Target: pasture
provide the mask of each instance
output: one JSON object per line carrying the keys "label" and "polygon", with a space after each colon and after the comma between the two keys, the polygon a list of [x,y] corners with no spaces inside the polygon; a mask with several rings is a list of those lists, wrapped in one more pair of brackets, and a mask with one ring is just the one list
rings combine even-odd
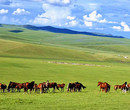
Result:
{"label": "pasture", "polygon": [[[130,49],[129,51],[130,43],[130,39],[123,39],[109,38],[81,35],[58,34],[44,31],[35,31],[26,29],[20,26],[5,25],[2,27],[0,27],[0,82],[8,85],[10,81],[20,82],[19,83],[35,81],[36,84],[49,80],[49,82],[65,83],[66,84],[64,93],[57,90],[55,93],[52,93],[52,89],[47,93],[40,94],[39,92],[35,93],[33,92],[30,94],[24,93],[23,90],[19,93],[18,92],[12,93],[0,93],[0,110],[63,110],[81,110],[79,109],[86,110],[130,110],[130,92],[126,93],[122,93],[120,90],[116,91],[114,89],[114,85],[118,84],[122,84],[127,81],[130,84]],[[71,93],[66,91],[68,83],[78,81],[88,87],[80,92],[73,92]],[[111,85],[111,89],[109,93],[105,93],[99,92],[99,87],[97,87],[98,81],[106,81]],[[10,32],[14,29],[21,30],[21,32],[17,33]],[[124,58],[125,55],[129,58]]]}
{"label": "pasture", "polygon": [[[3,110],[7,109],[10,110],[19,110],[23,109],[30,110],[30,109],[34,110],[41,109],[39,110],[62,109],[82,109],[86,110],[97,109],[103,110],[107,109],[116,109],[120,110],[124,109],[129,110],[130,108],[130,94],[128,93],[122,93],[119,89],[118,91],[114,91],[114,87],[112,87],[116,84],[121,84],[125,82],[125,81],[129,81],[129,65],[125,64],[112,63],[105,63],[101,62],[100,65],[106,65],[106,67],[102,66],[90,66],[80,65],[62,64],[48,63],[48,61],[43,59],[36,59],[14,58],[7,58],[1,57],[0,60],[1,63],[0,68],[0,72],[1,82],[8,84],[10,80],[18,82],[23,82],[30,81],[34,80],[37,83],[43,82],[49,79],[50,82],[55,82],[60,83],[64,82],[66,85],[70,82],[73,82],[78,81],[84,84],[84,85],[88,87],[80,92],[71,93],[67,93],[65,88],[65,92],[56,91],[56,93],[52,93],[52,89],[50,93],[45,93],[41,94],[32,92],[31,94],[24,93],[23,91],[20,93],[14,92],[16,93],[0,93],[0,109]],[[108,82],[111,86],[111,90],[110,92],[106,94],[106,93],[99,92],[99,87],[97,87],[97,82],[99,81],[104,81]],[[95,64],[98,62],[86,62],[89,64]]]}

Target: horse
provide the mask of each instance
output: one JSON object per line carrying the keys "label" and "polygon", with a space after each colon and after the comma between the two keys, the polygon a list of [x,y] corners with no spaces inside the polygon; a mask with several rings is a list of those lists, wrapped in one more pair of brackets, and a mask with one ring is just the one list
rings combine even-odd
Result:
{"label": "horse", "polygon": [[21,89],[24,88],[24,83],[20,83],[16,85],[15,89],[17,89],[17,92],[20,92]]}
{"label": "horse", "polygon": [[76,91],[80,92],[82,87],[84,90],[86,87],[82,85],[84,84],[77,82],[75,82],[75,86],[74,91],[78,92]]}
{"label": "horse", "polygon": [[80,91],[81,91],[81,88],[83,88],[83,89],[87,87],[83,86],[83,84],[78,82],[74,82],[76,83],[69,83],[67,89],[68,92],[71,91],[69,92],[74,91],[76,92],[77,90]]}
{"label": "horse", "polygon": [[127,85],[130,92],[130,83],[128,84]]}
{"label": "horse", "polygon": [[98,82],[98,85],[96,86],[100,86],[100,92],[101,90],[104,91],[104,89],[106,93],[110,91],[110,85],[106,82]]}
{"label": "horse", "polygon": [[28,89],[30,89],[30,94],[33,89],[33,87],[35,83],[35,81],[32,81],[30,84],[29,82],[23,83],[24,91],[24,92],[28,92]]}
{"label": "horse", "polygon": [[67,92],[68,92],[71,91],[69,92],[74,91],[75,87],[75,83],[69,83],[67,88]]}
{"label": "horse", "polygon": [[117,92],[117,89],[121,89],[121,85],[115,85],[114,88]]}
{"label": "horse", "polygon": [[126,90],[127,92],[129,88],[128,87],[127,82],[126,81],[125,83],[121,85],[121,90],[126,93]]}
{"label": "horse", "polygon": [[45,82],[41,83],[39,83],[38,87],[37,85],[37,89],[40,89],[40,93],[44,93],[43,92],[45,93],[47,91],[48,87],[47,83]]}
{"label": "horse", "polygon": [[49,90],[49,88],[53,88],[53,92],[55,92],[55,89],[59,90],[59,89],[56,82],[51,82],[53,83],[49,83],[45,84],[47,85],[47,90]]}
{"label": "horse", "polygon": [[7,88],[6,84],[4,84],[0,83],[0,89],[3,90],[3,94],[4,93],[6,88]]}
{"label": "horse", "polygon": [[36,92],[38,88],[38,85],[36,84],[34,84],[33,88],[33,92],[34,90]]}
{"label": "horse", "polygon": [[17,85],[21,83],[18,83],[10,81],[9,86],[8,84],[8,89],[7,89],[9,93],[11,88],[13,93],[14,92]]}
{"label": "horse", "polygon": [[65,85],[64,83],[60,84],[57,84],[57,87],[60,88],[61,88],[61,93],[63,91],[64,93],[64,89]]}

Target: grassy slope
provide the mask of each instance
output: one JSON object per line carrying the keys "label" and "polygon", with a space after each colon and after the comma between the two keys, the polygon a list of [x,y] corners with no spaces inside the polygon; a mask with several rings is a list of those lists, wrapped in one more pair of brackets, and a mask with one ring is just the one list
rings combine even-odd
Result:
{"label": "grassy slope", "polygon": [[[129,49],[130,43],[128,39],[121,39],[103,38],[91,36],[78,35],[74,35],[58,34],[48,32],[27,30],[22,28],[19,29],[25,31],[21,33],[16,33],[8,32],[8,30],[14,29],[18,29],[18,26],[6,26],[6,28],[0,28],[0,81],[3,83],[8,84],[10,80],[18,82],[23,82],[35,80],[37,84],[38,83],[45,81],[49,79],[50,82],[55,81],[59,83],[65,82],[63,83],[67,84],[70,82],[79,81],[83,83],[87,88],[83,92],[77,93],[66,93],[68,92],[61,93],[57,91],[56,93],[41,94],[35,93],[30,94],[16,93],[0,93],[0,110],[22,110],[24,109],[28,110],[32,109],[33,110],[61,110],[66,109],[77,110],[81,109],[86,110],[91,110],[95,109],[104,110],[114,110],[116,109],[121,110],[125,109],[126,110],[130,110],[130,93],[125,94],[120,92],[120,90],[116,92],[114,91],[113,86],[116,84],[121,84],[126,81],[130,82],[129,77],[130,79],[129,68],[129,63],[124,62],[130,62],[130,51]],[[96,66],[72,65],[62,65],[58,64],[48,63],[49,60],[60,61],[82,63],[94,64],[99,65],[107,65],[106,67],[102,66],[100,67]],[[107,94],[99,93],[99,87],[97,87],[97,81],[104,81],[108,82],[111,86],[111,91]],[[128,59],[124,59],[123,56],[128,56]],[[117,63],[121,61],[123,63]]]}
{"label": "grassy slope", "polygon": [[[121,61],[129,62],[130,60],[130,43],[128,39],[122,39],[108,38],[91,36],[81,35],[74,35],[64,34],[52,33],[44,31],[38,31],[28,30],[21,27],[13,26],[6,25],[4,28],[0,28],[0,38],[6,40],[10,40],[15,41],[17,42],[4,41],[0,40],[1,50],[5,50],[0,54],[2,56],[7,56],[12,55],[10,56],[25,57],[42,58],[63,59],[80,60],[84,60],[103,61]],[[16,30],[15,29],[24,31],[20,33],[13,33],[8,31],[12,30]],[[126,59],[122,56],[128,56],[128,59]],[[1,43],[4,42],[8,42],[6,46],[5,44],[7,43]],[[13,50],[9,48],[14,47]],[[18,47],[13,45],[17,45],[18,43]],[[3,48],[7,48],[7,50],[5,49]]]}

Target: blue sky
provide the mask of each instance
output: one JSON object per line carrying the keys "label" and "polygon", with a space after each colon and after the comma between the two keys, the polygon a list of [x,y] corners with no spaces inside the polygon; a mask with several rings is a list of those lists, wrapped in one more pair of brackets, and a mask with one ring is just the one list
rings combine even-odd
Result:
{"label": "blue sky", "polygon": [[0,23],[3,24],[11,24],[24,25],[28,24],[40,26],[44,26],[48,25],[57,27],[73,29],[74,30],[82,31],[97,32],[122,36],[129,38],[130,38],[130,0],[79,0],[0,0]]}

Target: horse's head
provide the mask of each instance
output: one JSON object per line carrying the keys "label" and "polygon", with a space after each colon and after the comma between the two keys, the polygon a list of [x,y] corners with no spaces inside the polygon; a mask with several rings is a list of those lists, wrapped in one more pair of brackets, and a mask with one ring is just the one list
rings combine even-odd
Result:
{"label": "horse's head", "polygon": [[98,85],[96,86],[100,86],[102,83],[103,82],[98,82]]}

